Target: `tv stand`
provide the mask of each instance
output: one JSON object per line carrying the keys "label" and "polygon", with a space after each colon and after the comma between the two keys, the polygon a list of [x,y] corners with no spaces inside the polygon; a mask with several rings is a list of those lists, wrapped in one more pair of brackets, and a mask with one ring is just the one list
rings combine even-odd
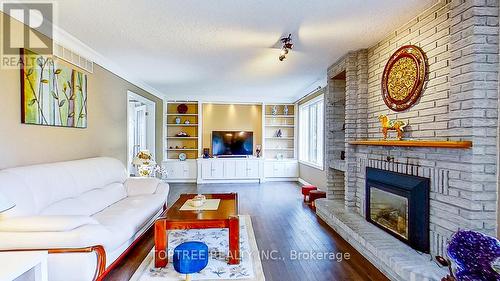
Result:
{"label": "tv stand", "polygon": [[217,158],[211,158],[207,159],[199,158],[197,161],[198,166],[197,183],[228,183],[257,182],[262,182],[264,174],[263,170],[264,168],[263,160],[259,158],[249,158],[245,157],[243,158],[231,156],[229,157],[219,157]]}
{"label": "tv stand", "polygon": [[244,155],[219,155],[214,158],[248,158],[248,156]]}

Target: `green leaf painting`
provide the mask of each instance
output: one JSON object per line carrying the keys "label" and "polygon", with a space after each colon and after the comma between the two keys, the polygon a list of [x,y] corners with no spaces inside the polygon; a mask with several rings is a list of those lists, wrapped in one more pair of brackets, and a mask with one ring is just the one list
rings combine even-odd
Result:
{"label": "green leaf painting", "polygon": [[87,75],[71,67],[48,56],[42,56],[23,48],[23,58],[24,66],[21,71],[22,77],[22,123],[29,124],[68,127],[83,128],[87,128]]}

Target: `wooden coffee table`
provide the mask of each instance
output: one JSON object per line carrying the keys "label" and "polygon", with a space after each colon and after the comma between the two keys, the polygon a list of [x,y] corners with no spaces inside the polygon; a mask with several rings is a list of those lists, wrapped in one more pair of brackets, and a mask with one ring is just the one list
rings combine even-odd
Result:
{"label": "wooden coffee table", "polygon": [[180,209],[186,201],[196,196],[198,194],[182,194],[178,200],[155,221],[155,267],[165,267],[168,263],[168,230],[181,229],[195,229],[218,228],[229,228],[229,264],[239,264],[240,260],[239,233],[238,200],[237,193],[229,193],[227,194],[204,194],[207,199],[220,199],[220,203],[218,209],[214,211],[181,211]]}

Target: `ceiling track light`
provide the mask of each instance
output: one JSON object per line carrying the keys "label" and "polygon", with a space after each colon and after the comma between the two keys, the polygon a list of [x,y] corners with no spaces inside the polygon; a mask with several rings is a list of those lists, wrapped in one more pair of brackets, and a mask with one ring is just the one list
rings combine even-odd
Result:
{"label": "ceiling track light", "polygon": [[281,61],[285,60],[289,52],[293,47],[292,38],[291,39],[291,34],[289,34],[288,37],[281,38],[282,46],[279,58],[280,62]]}

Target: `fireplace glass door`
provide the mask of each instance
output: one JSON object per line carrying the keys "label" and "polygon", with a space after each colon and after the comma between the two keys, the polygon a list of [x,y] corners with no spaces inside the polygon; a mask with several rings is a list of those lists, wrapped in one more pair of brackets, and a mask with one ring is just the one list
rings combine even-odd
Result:
{"label": "fireplace glass door", "polygon": [[395,234],[405,239],[408,239],[408,234],[409,230],[408,223],[408,199],[404,197],[376,188],[370,187],[370,217],[373,222]]}

